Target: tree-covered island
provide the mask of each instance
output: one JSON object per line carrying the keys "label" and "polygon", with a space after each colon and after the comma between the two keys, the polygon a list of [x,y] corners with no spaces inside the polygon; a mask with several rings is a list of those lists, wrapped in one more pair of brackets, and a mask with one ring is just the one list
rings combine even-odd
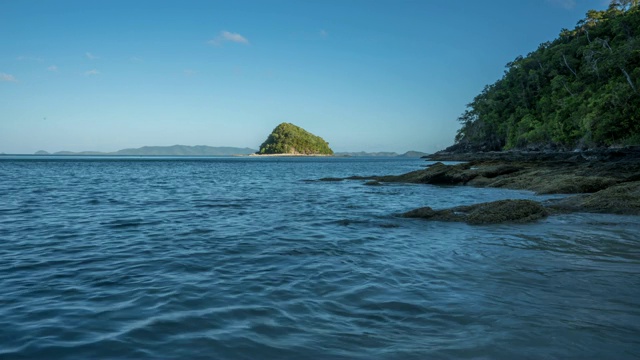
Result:
{"label": "tree-covered island", "polygon": [[290,123],[281,123],[276,127],[260,147],[258,154],[306,155],[333,155],[333,151],[325,140],[318,136],[314,135],[299,127]]}

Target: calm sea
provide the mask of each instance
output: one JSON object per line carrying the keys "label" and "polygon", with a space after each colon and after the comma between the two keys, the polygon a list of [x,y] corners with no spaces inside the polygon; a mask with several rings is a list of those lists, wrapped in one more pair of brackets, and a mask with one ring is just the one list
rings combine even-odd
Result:
{"label": "calm sea", "polygon": [[640,217],[578,214],[551,217],[536,224],[476,226],[398,218],[396,214],[421,206],[440,208],[507,198],[537,198],[532,193],[506,190],[399,184],[366,187],[363,181],[324,182],[312,181],[325,177],[398,174],[422,168],[426,163],[419,159],[375,158],[142,158],[0,157],[0,359],[81,359],[102,358],[171,359],[631,359],[640,358]]}

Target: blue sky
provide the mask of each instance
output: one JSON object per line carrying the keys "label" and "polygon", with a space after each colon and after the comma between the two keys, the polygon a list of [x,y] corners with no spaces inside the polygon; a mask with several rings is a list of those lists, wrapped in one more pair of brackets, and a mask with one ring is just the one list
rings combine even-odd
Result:
{"label": "blue sky", "polygon": [[501,78],[506,63],[537,48],[538,44],[554,39],[562,28],[572,28],[588,9],[606,9],[607,0],[596,0],[376,1],[372,0],[262,1],[90,1],[0,0],[0,153],[32,153],[36,151],[85,150],[111,151],[147,145],[196,145],[257,147],[279,122],[292,122],[326,139],[335,151],[435,151],[451,145],[458,125],[456,119],[481,88]]}

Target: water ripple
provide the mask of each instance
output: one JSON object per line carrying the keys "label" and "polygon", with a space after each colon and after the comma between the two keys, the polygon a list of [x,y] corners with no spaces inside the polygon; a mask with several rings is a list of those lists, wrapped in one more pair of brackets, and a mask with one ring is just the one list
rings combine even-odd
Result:
{"label": "water ripple", "polygon": [[556,216],[533,225],[493,225],[480,227],[397,218],[392,215],[420,206],[439,208],[514,197],[534,198],[532,193],[501,190],[393,184],[372,188],[359,181],[325,182],[301,180],[358,175],[400,173],[420,168],[420,160],[376,159],[296,159],[278,160],[241,158],[185,160],[66,160],[0,160],[0,260],[0,358],[196,358],[325,358],[329,359],[518,358],[605,358],[628,359],[640,357],[640,248],[637,217],[579,214]]}

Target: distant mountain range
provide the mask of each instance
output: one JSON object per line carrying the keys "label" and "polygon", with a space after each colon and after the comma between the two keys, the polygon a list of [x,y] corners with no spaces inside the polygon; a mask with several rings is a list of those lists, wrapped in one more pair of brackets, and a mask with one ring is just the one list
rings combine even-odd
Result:
{"label": "distant mountain range", "polygon": [[248,148],[226,147],[215,147],[200,145],[196,146],[176,145],[172,146],[146,146],[139,148],[132,148],[119,150],[115,152],[106,152],[86,151],[78,152],[62,151],[51,154],[42,150],[35,153],[37,155],[91,155],[95,156],[106,155],[112,156],[114,155],[143,156],[220,156],[243,155],[254,154],[257,150]]}
{"label": "distant mountain range", "polygon": [[366,152],[362,151],[360,152],[337,152],[333,154],[336,156],[341,156],[360,157],[364,156],[369,157],[416,157],[418,158],[423,156],[430,155],[422,152],[414,151],[409,151],[403,154],[399,154],[395,152]]}
{"label": "distant mountain range", "polygon": [[[255,154],[257,150],[249,148],[225,147],[216,147],[200,145],[196,146],[176,145],[171,146],[146,146],[139,148],[132,148],[124,149],[113,152],[83,151],[79,152],[63,151],[52,153],[41,150],[36,152],[35,155],[74,155],[97,156],[223,156],[246,155]],[[371,157],[421,157],[429,154],[423,152],[409,151],[403,154],[399,154],[395,152],[362,152],[338,152],[333,155],[340,157],[360,157],[364,156]]]}

